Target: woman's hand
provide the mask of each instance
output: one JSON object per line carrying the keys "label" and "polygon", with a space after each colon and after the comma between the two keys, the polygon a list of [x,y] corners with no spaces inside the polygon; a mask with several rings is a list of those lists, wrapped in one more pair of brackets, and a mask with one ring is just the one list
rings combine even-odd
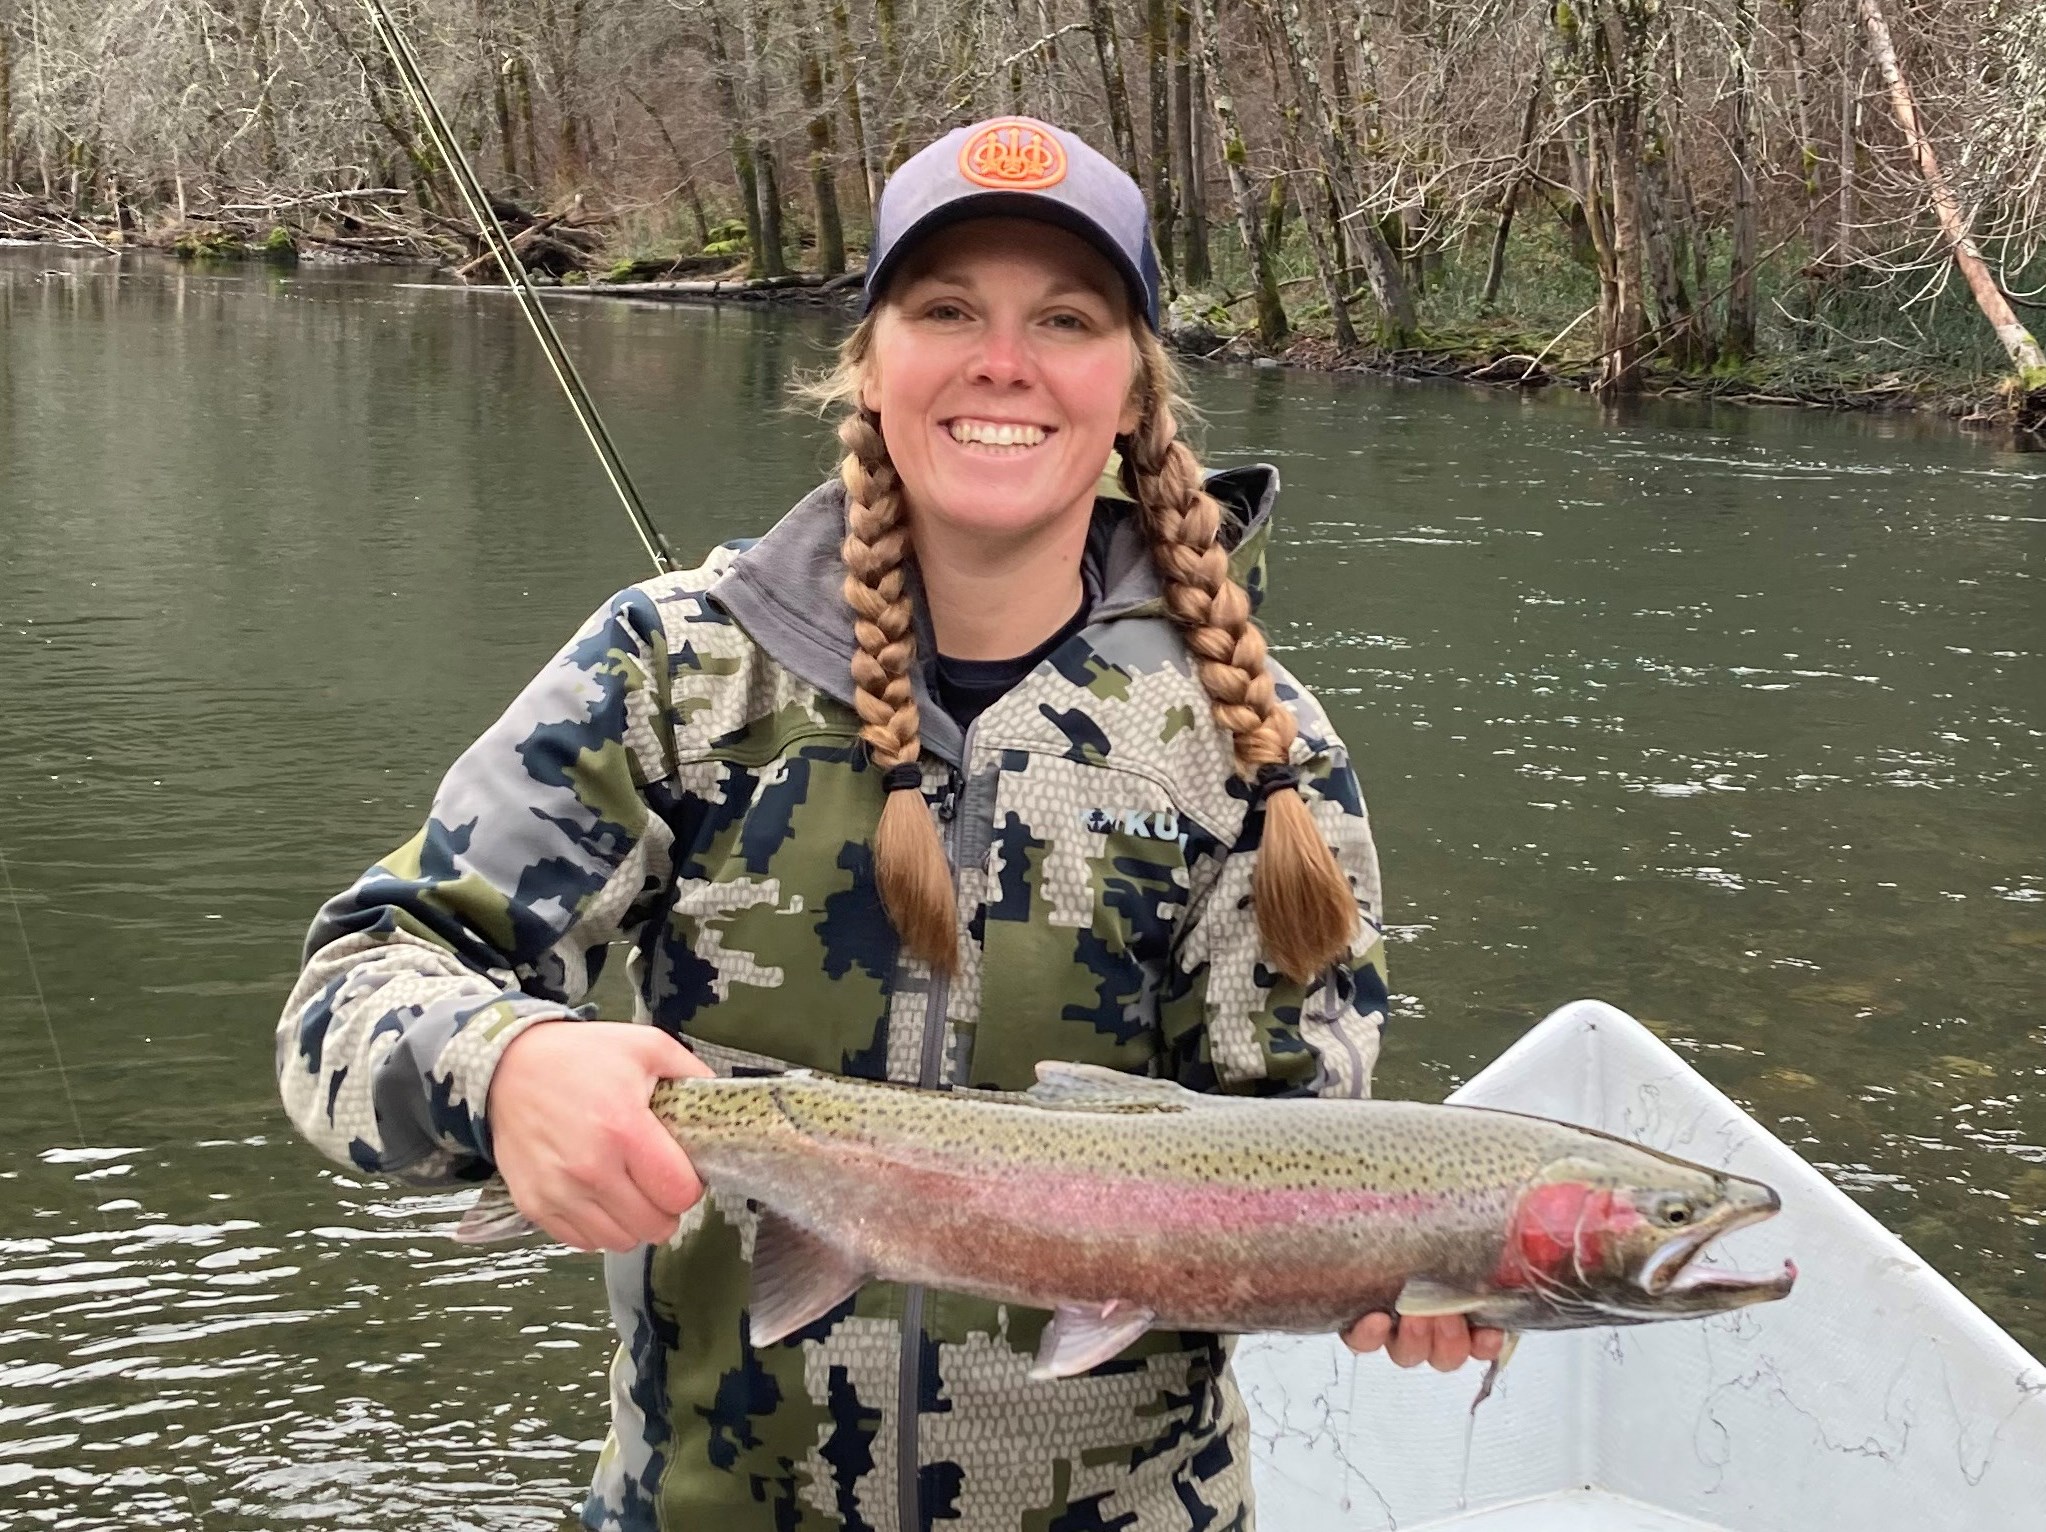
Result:
{"label": "woman's hand", "polygon": [[1385,1313],[1370,1313],[1342,1334],[1343,1341],[1353,1352],[1364,1353],[1385,1349],[1390,1360],[1402,1368],[1411,1368],[1426,1360],[1438,1371],[1451,1372],[1470,1360],[1493,1362],[1499,1358],[1506,1334],[1501,1329],[1482,1327],[1472,1329],[1462,1315],[1412,1316],[1400,1319]]}
{"label": "woman's hand", "polygon": [[493,1075],[486,1106],[498,1169],[520,1211],[553,1238],[576,1249],[623,1251],[672,1238],[683,1214],[699,1200],[704,1190],[686,1155],[648,1106],[653,1087],[662,1078],[709,1076],[713,1071],[668,1034],[648,1025],[552,1020],[529,1027],[508,1046]]}

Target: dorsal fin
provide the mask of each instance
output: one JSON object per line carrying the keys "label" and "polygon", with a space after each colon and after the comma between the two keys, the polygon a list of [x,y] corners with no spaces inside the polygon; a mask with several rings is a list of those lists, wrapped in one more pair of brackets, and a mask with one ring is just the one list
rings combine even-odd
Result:
{"label": "dorsal fin", "polygon": [[1176,1112],[1219,1103],[1219,1098],[1204,1097],[1171,1081],[1126,1073],[1101,1066],[1057,1061],[1040,1061],[1036,1066],[1036,1082],[1024,1095],[1035,1104],[1052,1109],[1120,1113]]}

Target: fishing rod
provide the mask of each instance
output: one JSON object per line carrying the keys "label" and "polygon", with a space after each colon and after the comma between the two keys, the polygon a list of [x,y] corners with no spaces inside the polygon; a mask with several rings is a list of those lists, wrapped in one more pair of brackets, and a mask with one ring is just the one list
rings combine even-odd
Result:
{"label": "fishing rod", "polygon": [[653,523],[579,373],[561,341],[509,237],[497,217],[465,153],[430,91],[417,57],[383,0],[363,0],[375,32],[533,331],[584,432],[598,456],[643,545],[659,572],[668,573],[676,567],[674,556],[659,528]]}

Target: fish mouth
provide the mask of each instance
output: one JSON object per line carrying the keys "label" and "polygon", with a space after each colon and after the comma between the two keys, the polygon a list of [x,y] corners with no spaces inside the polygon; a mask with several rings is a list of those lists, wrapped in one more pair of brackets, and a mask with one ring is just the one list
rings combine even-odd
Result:
{"label": "fish mouth", "polygon": [[1695,1267],[1693,1262],[1715,1240],[1732,1231],[1764,1221],[1780,1211],[1780,1199],[1772,1188],[1756,1185],[1757,1199],[1744,1205],[1732,1205],[1688,1231],[1663,1243],[1646,1260],[1635,1279],[1640,1290],[1652,1303],[1708,1310],[1727,1309],[1780,1299],[1790,1292],[1797,1276],[1796,1264],[1787,1258],[1779,1271],[1765,1275]]}

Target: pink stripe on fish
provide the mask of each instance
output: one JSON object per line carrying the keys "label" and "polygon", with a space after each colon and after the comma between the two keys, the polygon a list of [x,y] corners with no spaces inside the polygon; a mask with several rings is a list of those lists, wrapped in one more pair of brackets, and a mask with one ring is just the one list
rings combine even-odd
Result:
{"label": "pink stripe on fish", "polygon": [[1027,1182],[975,1183],[973,1201],[1010,1206],[1018,1196],[1029,1198],[1034,1210],[1078,1232],[1088,1230],[1119,1231],[1136,1224],[1159,1230],[1245,1229],[1362,1218],[1419,1219],[1456,1204],[1455,1194],[1437,1192],[1386,1192],[1360,1188],[1217,1186],[1141,1178],[1092,1175],[1065,1176],[1038,1174]]}

